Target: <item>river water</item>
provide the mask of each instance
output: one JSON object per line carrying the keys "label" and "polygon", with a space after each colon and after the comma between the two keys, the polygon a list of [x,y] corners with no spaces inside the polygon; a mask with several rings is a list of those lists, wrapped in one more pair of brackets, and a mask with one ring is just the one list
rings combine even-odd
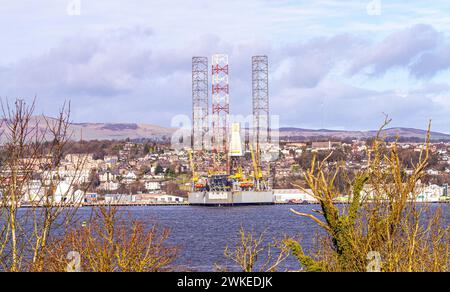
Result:
{"label": "river water", "polygon": [[[180,247],[180,252],[175,264],[185,269],[196,271],[211,271],[215,270],[215,264],[224,265],[230,270],[234,270],[235,266],[223,256],[226,245],[232,247],[238,238],[238,233],[241,226],[246,230],[258,235],[264,232],[267,244],[275,239],[281,239],[285,236],[293,236],[301,238],[303,246],[306,250],[311,247],[319,229],[314,222],[307,218],[300,217],[290,212],[290,208],[307,213],[312,213],[312,209],[317,209],[318,205],[297,205],[293,206],[279,205],[271,206],[212,207],[174,206],[122,207],[121,210],[144,222],[149,226],[155,223],[162,227],[170,228],[171,232],[169,243]],[[283,264],[282,269],[300,269],[296,259],[290,258]],[[78,212],[82,217],[90,213],[90,208],[81,208]]]}
{"label": "river water", "polygon": [[[174,264],[177,270],[202,271],[214,271],[217,264],[231,271],[237,271],[238,267],[224,256],[224,249],[228,244],[231,248],[239,237],[239,230],[242,226],[247,232],[251,232],[257,236],[264,231],[267,244],[275,239],[280,240],[285,236],[294,237],[300,241],[306,253],[312,249],[319,234],[323,231],[310,219],[296,215],[290,211],[291,208],[300,212],[314,214],[313,210],[321,207],[317,205],[272,205],[266,206],[214,207],[174,206],[119,207],[120,212],[125,215],[120,217],[124,219],[132,218],[143,222],[147,228],[156,224],[161,228],[169,228],[171,233],[167,244],[179,246],[179,253]],[[74,224],[79,224],[83,221],[88,221],[94,210],[89,207],[84,207],[77,210]],[[425,204],[432,213],[437,207],[441,206],[447,227],[450,223],[450,204]],[[278,270],[297,270],[301,268],[295,258],[289,257]],[[256,266],[264,261],[264,256],[261,256]],[[28,209],[21,209],[20,213],[28,212]],[[28,215],[23,218],[30,218]]]}

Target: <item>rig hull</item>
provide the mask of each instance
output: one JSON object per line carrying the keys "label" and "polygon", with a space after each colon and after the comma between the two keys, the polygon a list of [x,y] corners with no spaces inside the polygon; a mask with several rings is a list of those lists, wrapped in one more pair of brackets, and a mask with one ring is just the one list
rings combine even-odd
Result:
{"label": "rig hull", "polygon": [[207,206],[224,206],[247,205],[269,205],[274,204],[274,198],[273,191],[206,191],[202,192],[193,192],[189,193],[189,201],[190,205]]}

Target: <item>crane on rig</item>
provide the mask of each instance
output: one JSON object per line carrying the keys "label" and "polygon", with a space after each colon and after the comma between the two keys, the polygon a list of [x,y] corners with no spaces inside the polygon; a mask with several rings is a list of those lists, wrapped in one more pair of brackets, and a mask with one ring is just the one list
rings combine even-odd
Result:
{"label": "crane on rig", "polygon": [[193,159],[193,155],[192,150],[190,150],[188,151],[189,155],[190,166],[192,173],[192,179],[193,185],[195,189],[202,189],[207,185],[201,181],[199,176],[197,172],[196,171],[196,167]]}
{"label": "crane on rig", "polygon": [[263,176],[261,168],[259,164],[259,157],[258,153],[255,153],[255,152],[251,143],[250,142],[249,146],[251,154],[252,161],[253,167],[253,178],[254,176],[256,186],[259,187],[261,179],[263,178]]}

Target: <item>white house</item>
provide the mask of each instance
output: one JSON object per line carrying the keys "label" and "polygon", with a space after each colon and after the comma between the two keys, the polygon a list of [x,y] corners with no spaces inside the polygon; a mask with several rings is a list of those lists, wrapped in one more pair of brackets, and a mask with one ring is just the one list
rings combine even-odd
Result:
{"label": "white house", "polygon": [[37,203],[41,201],[43,197],[45,192],[45,188],[43,186],[42,182],[39,180],[31,180],[26,184],[23,200],[22,198],[23,203]]}
{"label": "white house", "polygon": [[421,202],[439,202],[441,196],[443,196],[444,192],[444,188],[440,186],[436,185],[430,185],[421,188],[417,196],[416,197],[416,201]]}
{"label": "white house", "polygon": [[145,184],[145,189],[149,191],[156,191],[161,189],[161,183],[158,181],[146,181]]}
{"label": "white house", "polygon": [[105,198],[105,203],[110,204],[127,204],[132,202],[135,200],[133,195],[119,194],[106,194],[104,198]]}
{"label": "white house", "polygon": [[137,202],[150,203],[183,203],[185,199],[182,197],[170,195],[162,194],[138,194],[136,195],[132,195],[136,198],[133,200]]}
{"label": "white house", "polygon": [[106,171],[106,172],[99,174],[99,178],[100,182],[107,182],[114,181],[116,180],[117,176],[116,174],[109,172],[111,171]]}
{"label": "white house", "polygon": [[427,172],[427,174],[432,175],[439,175],[439,171],[433,169],[429,169],[425,172]]}
{"label": "white house", "polygon": [[130,184],[136,181],[137,180],[137,176],[134,172],[130,171],[123,177],[123,182],[127,184]]}
{"label": "white house", "polygon": [[110,182],[104,182],[100,184],[99,189],[110,191],[114,191],[118,189],[119,189],[120,185],[118,182],[108,181]]}
{"label": "white house", "polygon": [[317,201],[315,198],[308,193],[297,189],[274,189],[274,196],[275,202],[286,202],[286,203],[290,201],[304,201],[310,203],[316,203]]}
{"label": "white house", "polygon": [[180,203],[184,201],[184,198],[178,196],[168,195],[155,195],[153,198],[153,200],[159,203],[174,203],[178,202]]}
{"label": "white house", "polygon": [[104,161],[108,166],[112,166],[118,163],[119,159],[118,160],[118,156],[105,156],[103,160],[104,160]]}
{"label": "white house", "polygon": [[74,188],[68,183],[64,181],[61,181],[57,186],[54,195],[54,202],[56,203],[60,203],[62,202],[67,203],[78,204],[83,202],[84,198],[84,192],[80,190],[74,190]]}

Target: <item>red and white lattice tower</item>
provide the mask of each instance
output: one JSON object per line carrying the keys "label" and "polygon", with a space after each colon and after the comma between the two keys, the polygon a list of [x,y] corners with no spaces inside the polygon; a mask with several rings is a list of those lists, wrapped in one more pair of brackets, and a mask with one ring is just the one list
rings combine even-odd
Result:
{"label": "red and white lattice tower", "polygon": [[224,166],[228,158],[228,154],[229,112],[229,74],[228,55],[220,54],[212,55],[212,118],[213,140],[212,149],[216,156],[216,162],[220,165]]}

